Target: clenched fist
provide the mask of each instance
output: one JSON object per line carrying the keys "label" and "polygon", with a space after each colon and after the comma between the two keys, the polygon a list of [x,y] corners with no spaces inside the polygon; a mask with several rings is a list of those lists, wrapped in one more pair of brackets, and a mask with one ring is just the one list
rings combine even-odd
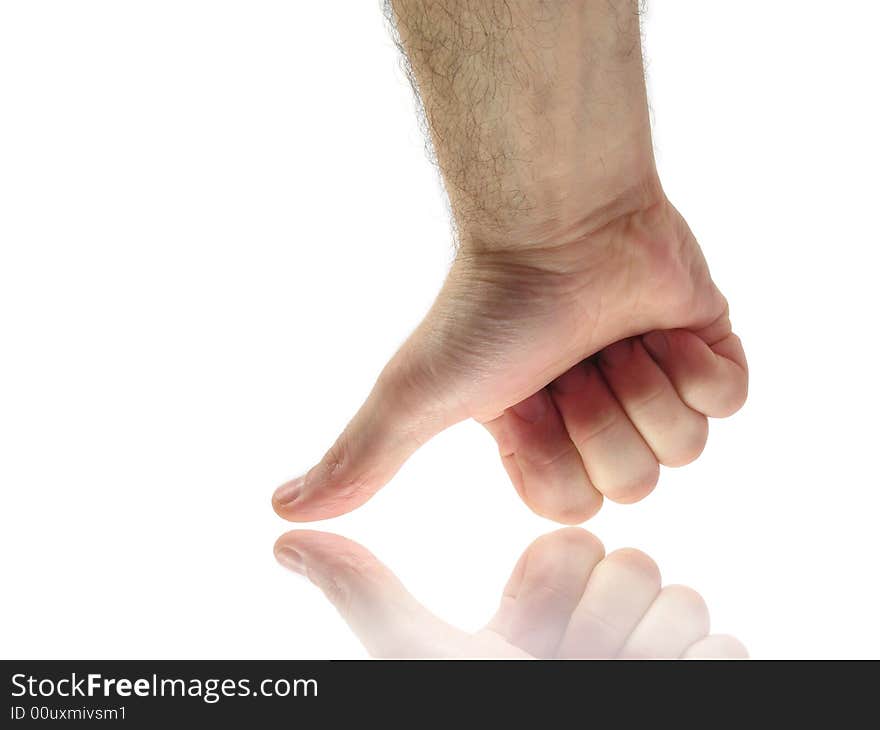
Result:
{"label": "clenched fist", "polygon": [[663,192],[654,163],[640,52],[638,15],[633,0],[549,4],[526,0],[500,4],[394,2],[396,26],[421,98],[458,231],[459,251],[432,310],[384,369],[368,399],[317,466],[277,490],[272,501],[278,514],[293,521],[325,519],[357,508],[386,483],[413,452],[441,430],[470,417],[484,424],[496,439],[503,464],[520,496],[536,513],[562,522],[577,523],[596,513],[604,497],[621,502],[639,501],[657,484],[659,465],[680,466],[698,457],[707,438],[707,417],[726,417],[743,405],[747,390],[746,359],[738,337],[732,331],[727,302],[714,283],[693,233]]}

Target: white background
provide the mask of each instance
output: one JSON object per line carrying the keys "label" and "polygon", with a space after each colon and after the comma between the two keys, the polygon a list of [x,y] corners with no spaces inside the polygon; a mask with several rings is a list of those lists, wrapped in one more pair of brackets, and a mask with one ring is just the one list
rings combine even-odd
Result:
{"label": "white background", "polygon": [[[2,561],[0,655],[7,658],[278,658],[362,656],[362,649],[318,591],[275,564],[271,545],[288,526],[269,509],[271,489],[316,461],[354,411],[382,366],[427,309],[453,255],[445,205],[378,2],[46,2],[25,0],[0,3],[0,553]],[[715,630],[737,634],[756,657],[880,657],[877,316],[879,115],[875,40],[880,10],[875,2],[703,2],[654,3],[644,27],[660,177],[700,239],[748,351],[752,375],[751,400],[732,420],[712,423],[709,446],[697,464],[664,473],[656,492],[637,506],[608,505],[587,525],[610,549],[634,545],[654,557],[667,581],[689,583],[707,598]],[[357,539],[384,559],[416,595],[448,621],[476,629],[489,617],[520,550],[554,525],[531,514],[514,495],[485,431],[469,422],[429,442],[373,501],[352,515],[315,526]]]}

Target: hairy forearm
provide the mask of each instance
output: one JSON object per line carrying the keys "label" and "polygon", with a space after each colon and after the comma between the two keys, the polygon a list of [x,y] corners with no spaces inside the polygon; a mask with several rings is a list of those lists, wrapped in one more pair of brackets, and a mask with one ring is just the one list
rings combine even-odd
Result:
{"label": "hairy forearm", "polygon": [[615,217],[650,203],[660,193],[653,161],[641,53],[637,0],[392,0],[393,18],[423,106],[438,164],[445,182],[463,246],[501,247],[556,243],[558,239],[582,236]]}

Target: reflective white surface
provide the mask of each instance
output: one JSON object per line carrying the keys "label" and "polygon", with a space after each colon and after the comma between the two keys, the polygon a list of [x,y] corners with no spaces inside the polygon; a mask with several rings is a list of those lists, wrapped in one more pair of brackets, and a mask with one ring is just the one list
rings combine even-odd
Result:
{"label": "reflective white surface", "polygon": [[[379,369],[428,307],[451,259],[450,232],[437,175],[426,161],[412,99],[376,3],[322,4],[198,2],[4,3],[0,8],[0,540],[5,598],[0,614],[0,655],[12,658],[240,657],[269,658],[363,656],[363,649],[316,590],[286,574],[273,560],[272,542],[287,527],[268,506],[272,488],[314,462],[363,398]],[[657,491],[637,506],[608,505],[585,526],[611,550],[632,545],[653,556],[668,582],[696,586],[712,610],[713,631],[736,634],[754,657],[878,656],[877,517],[880,493],[875,462],[878,405],[876,324],[878,113],[873,35],[880,9],[866,1],[837,8],[789,3],[706,4],[694,1],[652,7],[644,30],[658,162],[668,194],[686,214],[734,311],[751,363],[751,399],[735,418],[712,423],[708,447],[698,462],[678,471],[664,470]],[[347,535],[378,553],[419,600],[452,623],[474,631],[494,609],[514,557],[553,525],[531,514],[517,499],[482,428],[467,422],[436,438],[411,459],[390,486],[354,514],[315,527]]]}

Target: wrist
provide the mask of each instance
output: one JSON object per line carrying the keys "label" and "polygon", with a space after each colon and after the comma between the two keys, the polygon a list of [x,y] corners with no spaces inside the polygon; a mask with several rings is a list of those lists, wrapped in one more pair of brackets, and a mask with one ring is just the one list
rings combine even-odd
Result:
{"label": "wrist", "polygon": [[525,204],[523,192],[519,194],[522,206],[499,202],[493,206],[462,200],[460,196],[450,195],[460,253],[471,255],[540,252],[549,252],[590,238],[614,222],[625,219],[665,203],[666,199],[651,155],[646,161],[629,160],[618,163],[616,175],[604,171],[601,179],[592,179],[587,175],[562,180],[549,175],[537,178],[529,195],[532,202]]}

